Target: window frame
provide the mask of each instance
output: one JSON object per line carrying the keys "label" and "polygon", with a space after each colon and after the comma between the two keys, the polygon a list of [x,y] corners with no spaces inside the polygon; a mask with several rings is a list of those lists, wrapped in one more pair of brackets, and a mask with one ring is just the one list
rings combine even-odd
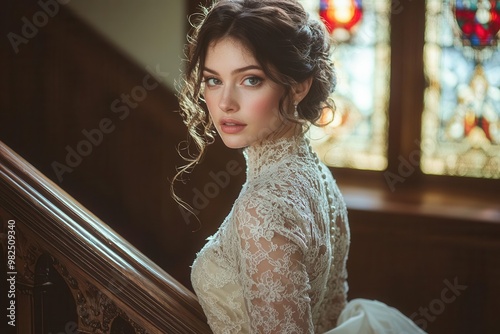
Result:
{"label": "window frame", "polygon": [[[421,141],[421,123],[424,106],[424,93],[427,83],[424,73],[424,56],[426,1],[394,0],[392,4],[393,12],[390,17],[391,31],[391,66],[388,120],[388,146],[387,157],[388,165],[386,171],[371,171],[334,167],[330,168],[344,193],[348,195],[347,202],[348,206],[365,211],[379,211],[402,210],[408,214],[424,214],[421,207],[432,207],[436,210],[435,214],[441,214],[448,217],[461,218],[459,208],[467,207],[471,217],[479,217],[498,223],[497,217],[500,213],[500,179],[474,178],[468,177],[424,174],[420,168],[420,146],[415,143]],[[363,201],[356,201],[356,198],[363,198]]]}

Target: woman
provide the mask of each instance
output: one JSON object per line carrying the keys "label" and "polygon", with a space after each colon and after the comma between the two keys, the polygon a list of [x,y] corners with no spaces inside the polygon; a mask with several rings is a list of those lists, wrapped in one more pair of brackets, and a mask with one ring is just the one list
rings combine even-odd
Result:
{"label": "woman", "polygon": [[[346,263],[349,244],[349,234],[346,206],[331,174],[312,150],[304,134],[308,125],[317,123],[323,108],[331,108],[327,101],[336,84],[328,37],[322,24],[310,19],[298,2],[291,0],[223,0],[206,9],[194,26],[187,52],[187,64],[180,104],[186,125],[200,152],[183,170],[193,167],[199,160],[206,146],[214,140],[215,130],[228,148],[243,148],[247,164],[247,179],[227,218],[198,254],[192,268],[192,284],[214,333],[325,333],[355,333],[377,329],[380,334],[387,330],[419,332],[419,328],[397,311],[377,302],[358,300],[347,304]],[[389,327],[375,327],[385,322],[371,319],[369,309],[381,312]]]}

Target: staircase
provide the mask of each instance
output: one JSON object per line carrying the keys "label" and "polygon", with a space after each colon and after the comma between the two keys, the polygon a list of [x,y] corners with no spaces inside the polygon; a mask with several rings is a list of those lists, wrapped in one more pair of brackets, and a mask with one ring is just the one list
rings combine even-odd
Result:
{"label": "staircase", "polygon": [[3,333],[11,333],[14,328],[21,333],[211,333],[194,294],[175,280],[94,215],[0,141],[0,224],[2,240],[2,257],[9,266],[6,278],[2,277],[3,284],[8,283],[5,290],[13,293],[4,301],[10,317]]}

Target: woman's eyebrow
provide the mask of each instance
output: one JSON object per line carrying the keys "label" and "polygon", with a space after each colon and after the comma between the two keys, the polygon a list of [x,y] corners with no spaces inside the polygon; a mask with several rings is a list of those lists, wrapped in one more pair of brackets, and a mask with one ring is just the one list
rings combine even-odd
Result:
{"label": "woman's eyebrow", "polygon": [[[262,68],[260,66],[256,65],[251,65],[236,69],[231,72],[231,74],[235,74],[247,71],[248,70],[256,69],[257,70],[261,70],[262,72]],[[203,70],[204,71],[217,75],[219,75],[219,73],[218,72],[207,67],[204,67]]]}

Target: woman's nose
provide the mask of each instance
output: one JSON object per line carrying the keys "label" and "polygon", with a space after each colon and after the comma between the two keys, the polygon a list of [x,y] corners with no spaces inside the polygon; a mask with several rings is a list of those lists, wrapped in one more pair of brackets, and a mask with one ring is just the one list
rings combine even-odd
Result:
{"label": "woman's nose", "polygon": [[228,113],[237,111],[238,110],[238,106],[236,93],[234,89],[230,86],[224,86],[220,97],[219,104],[219,108],[223,111]]}

